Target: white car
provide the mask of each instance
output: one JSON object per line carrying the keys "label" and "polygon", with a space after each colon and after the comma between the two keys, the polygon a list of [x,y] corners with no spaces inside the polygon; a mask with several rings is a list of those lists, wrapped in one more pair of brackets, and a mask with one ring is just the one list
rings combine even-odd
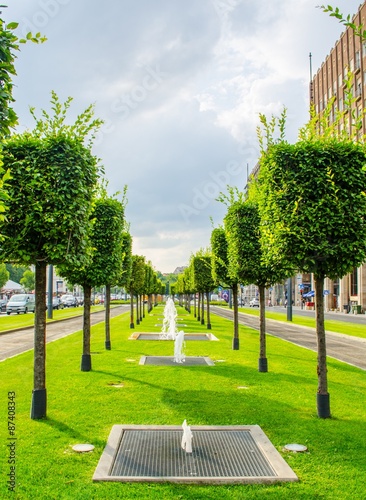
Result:
{"label": "white car", "polygon": [[254,298],[249,302],[249,306],[252,307],[259,307],[259,300],[258,298]]}

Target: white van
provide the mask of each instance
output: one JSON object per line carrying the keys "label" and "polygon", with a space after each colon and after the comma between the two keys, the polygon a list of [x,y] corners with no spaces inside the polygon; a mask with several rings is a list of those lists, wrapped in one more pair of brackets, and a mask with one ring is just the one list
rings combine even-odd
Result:
{"label": "white van", "polygon": [[35,294],[14,294],[7,303],[6,308],[6,312],[9,316],[13,312],[18,314],[21,312],[25,314],[28,312],[35,312]]}

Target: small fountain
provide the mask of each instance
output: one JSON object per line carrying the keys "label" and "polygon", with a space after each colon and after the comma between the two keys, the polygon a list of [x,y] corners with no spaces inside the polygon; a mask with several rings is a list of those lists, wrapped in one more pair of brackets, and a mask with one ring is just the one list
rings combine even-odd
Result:
{"label": "small fountain", "polygon": [[160,336],[161,339],[175,340],[176,334],[177,334],[176,329],[177,311],[174,302],[171,298],[168,298],[167,302],[164,309],[164,315],[163,324]]}
{"label": "small fountain", "polygon": [[176,335],[174,342],[174,362],[177,363],[183,363],[185,360],[185,356],[183,352],[184,342],[184,331],[179,331]]}
{"label": "small fountain", "polygon": [[[174,340],[174,356],[142,356],[140,360],[141,365],[149,364],[152,365],[175,366],[183,363],[187,366],[200,365],[205,365],[214,366],[214,362],[209,357],[199,357],[185,356],[183,349],[185,345],[185,335],[184,331],[177,332],[177,311],[173,300],[170,297],[165,305],[164,312],[163,326],[160,334],[153,334],[158,337],[158,340]],[[186,334],[188,336],[193,334]]]}
{"label": "small fountain", "polygon": [[181,444],[182,449],[186,451],[186,453],[192,453],[192,432],[190,426],[187,425],[186,419],[185,419],[182,425],[183,430],[183,434]]}

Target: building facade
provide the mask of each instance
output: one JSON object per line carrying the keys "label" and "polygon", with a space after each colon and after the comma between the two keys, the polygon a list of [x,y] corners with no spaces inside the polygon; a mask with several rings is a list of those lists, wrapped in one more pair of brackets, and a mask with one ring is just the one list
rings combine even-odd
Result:
{"label": "building facade", "polygon": [[[329,121],[333,123],[338,111],[343,112],[343,117],[337,125],[339,132],[355,133],[355,129],[352,124],[357,120],[360,126],[356,133],[356,138],[360,139],[366,135],[366,120],[365,116],[366,102],[366,40],[357,35],[352,28],[347,28],[336,43],[310,83],[310,100],[314,107],[316,114],[321,116],[328,107],[329,113]],[[329,290],[329,294],[325,298],[326,308],[330,310],[362,312],[366,312],[366,263],[358,269],[354,269],[352,273],[336,281],[326,280],[325,289]],[[364,2],[354,16],[352,22],[356,25],[366,27],[366,2]]]}

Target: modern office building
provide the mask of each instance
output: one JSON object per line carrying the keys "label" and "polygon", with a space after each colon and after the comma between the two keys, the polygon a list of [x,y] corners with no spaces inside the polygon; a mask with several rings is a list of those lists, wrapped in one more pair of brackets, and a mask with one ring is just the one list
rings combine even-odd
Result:
{"label": "modern office building", "polygon": [[[340,131],[345,131],[349,134],[353,133],[352,124],[355,120],[359,120],[360,128],[355,136],[360,139],[366,135],[366,119],[365,115],[366,103],[366,40],[357,35],[353,29],[347,28],[336,43],[310,83],[310,99],[317,114],[322,115],[325,109],[330,106],[329,120],[333,122],[338,111],[345,111],[344,116],[338,125]],[[352,273],[336,281],[327,280],[324,288],[329,290],[329,294],[326,298],[326,308],[346,311],[346,306],[350,306],[358,312],[366,312],[366,263],[358,269],[354,269]],[[352,22],[357,26],[362,25],[366,30],[366,2],[364,2],[354,16]]]}

